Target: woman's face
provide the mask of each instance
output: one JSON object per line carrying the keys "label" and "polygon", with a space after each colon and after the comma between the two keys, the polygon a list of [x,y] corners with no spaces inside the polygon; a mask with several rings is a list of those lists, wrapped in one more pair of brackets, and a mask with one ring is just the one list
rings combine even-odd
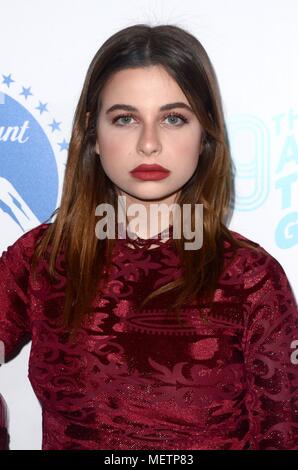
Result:
{"label": "woman's face", "polygon": [[[170,203],[174,202],[175,197],[184,184],[190,179],[196,169],[201,151],[202,128],[187,99],[175,80],[160,66],[152,66],[144,68],[127,69],[116,72],[106,84],[102,91],[102,106],[98,117],[97,130],[96,152],[100,155],[102,166],[106,174],[118,189],[118,194],[125,195],[130,202],[162,201]],[[157,164],[169,170],[168,176],[161,179],[140,179],[129,173],[140,164]],[[174,103],[182,103],[190,107],[181,107],[177,104],[169,109],[160,111],[161,107]],[[132,111],[128,111],[123,105],[136,108]],[[112,106],[115,110],[109,111]]]}

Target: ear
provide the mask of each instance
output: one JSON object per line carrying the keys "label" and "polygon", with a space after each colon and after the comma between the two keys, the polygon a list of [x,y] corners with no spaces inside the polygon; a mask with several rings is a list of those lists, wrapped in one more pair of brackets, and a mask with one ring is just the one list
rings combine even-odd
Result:
{"label": "ear", "polygon": [[[87,129],[89,121],[90,113],[91,112],[86,112],[85,123],[85,129]],[[97,140],[96,141],[95,149],[97,154],[101,153],[99,151],[99,146]]]}
{"label": "ear", "polygon": [[91,112],[88,112],[86,113],[85,122],[85,130],[88,126],[89,119],[90,113]]}
{"label": "ear", "polygon": [[206,140],[206,136],[205,132],[203,132],[201,137],[200,150],[199,154],[200,156],[203,151],[205,146]]}

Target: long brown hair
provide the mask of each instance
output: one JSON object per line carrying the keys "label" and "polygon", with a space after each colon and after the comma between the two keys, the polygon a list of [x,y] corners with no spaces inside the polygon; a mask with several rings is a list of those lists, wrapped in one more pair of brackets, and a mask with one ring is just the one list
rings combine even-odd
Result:
{"label": "long brown hair", "polygon": [[104,172],[99,158],[95,151],[96,133],[99,112],[101,108],[101,91],[107,81],[114,73],[123,69],[159,65],[163,66],[180,87],[189,101],[203,128],[204,145],[196,171],[180,192],[177,205],[190,204],[193,211],[191,218],[194,222],[194,208],[196,203],[203,203],[203,248],[196,250],[184,250],[183,229],[181,239],[174,239],[184,270],[183,276],[153,292],[143,302],[140,308],[153,297],[172,289],[177,292],[176,299],[169,308],[177,312],[181,306],[200,295],[211,302],[223,264],[223,240],[228,239],[233,247],[247,246],[246,242],[236,239],[226,225],[232,210],[231,203],[234,193],[233,177],[234,173],[219,88],[215,72],[207,53],[200,42],[186,30],[174,25],[151,26],[143,24],[137,24],[121,30],[106,40],[95,55],[88,69],[81,94],[75,112],[62,191],[60,207],[54,211],[55,219],[48,227],[36,248],[33,260],[33,267],[50,245],[49,272],[55,276],[55,259],[63,248],[66,261],[67,280],[64,309],[62,317],[63,325],[71,330],[72,335],[76,332],[95,294],[99,279],[104,279],[103,268],[111,266],[111,257],[115,240],[108,238],[101,240],[96,237],[95,230],[96,223],[95,208],[102,203],[112,204],[117,215],[117,194],[113,184]]}

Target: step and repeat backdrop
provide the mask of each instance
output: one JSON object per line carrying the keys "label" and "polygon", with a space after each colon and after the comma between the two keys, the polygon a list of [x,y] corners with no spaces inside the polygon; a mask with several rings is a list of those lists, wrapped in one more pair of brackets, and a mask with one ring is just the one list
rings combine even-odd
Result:
{"label": "step and repeat backdrop", "polygon": [[[236,167],[234,213],[228,227],[258,242],[282,264],[297,298],[298,222],[298,29],[298,2],[294,0],[208,0],[163,1],[141,0],[103,2],[99,0],[26,0],[11,0],[7,2],[1,1],[0,53],[0,253],[24,233],[45,221],[59,204],[73,116],[88,66],[95,53],[104,41],[118,30],[135,23],[160,24],[174,24],[188,30],[202,42],[214,65],[220,86],[233,160]],[[29,342],[14,359],[0,368],[0,392],[5,399],[9,412],[9,430],[11,438],[10,449],[40,449],[42,437],[42,418],[40,405],[32,390],[28,377],[28,360],[31,346]]]}

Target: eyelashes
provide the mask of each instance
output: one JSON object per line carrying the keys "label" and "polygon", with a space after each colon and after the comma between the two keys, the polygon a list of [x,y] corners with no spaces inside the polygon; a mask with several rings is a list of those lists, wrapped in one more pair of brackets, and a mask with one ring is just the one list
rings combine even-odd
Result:
{"label": "eyelashes", "polygon": [[[187,118],[181,114],[179,113],[168,113],[164,118],[164,119],[171,118],[179,118],[182,122],[182,124],[176,125],[174,123],[173,127],[180,127],[180,126],[189,122]],[[129,124],[117,124],[117,122],[119,119],[126,118],[133,118],[135,117],[131,114],[127,113],[125,114],[117,115],[117,116],[113,118],[112,123],[120,127],[124,127]]]}

